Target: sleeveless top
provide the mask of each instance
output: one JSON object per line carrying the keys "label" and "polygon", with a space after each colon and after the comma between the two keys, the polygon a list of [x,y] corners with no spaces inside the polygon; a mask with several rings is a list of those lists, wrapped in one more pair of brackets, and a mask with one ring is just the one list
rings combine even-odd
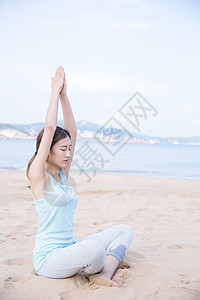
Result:
{"label": "sleeveless top", "polygon": [[74,212],[77,205],[78,199],[77,195],[74,189],[69,182],[67,178],[63,172],[59,170],[63,185],[59,183],[47,172],[49,176],[50,180],[50,190],[48,194],[44,197],[38,200],[36,200],[32,194],[33,199],[36,207],[37,213],[39,218],[40,226],[35,239],[35,244],[33,256],[33,263],[36,273],[42,266],[47,259],[48,255],[58,248],[66,247],[75,243],[73,232],[73,222]]}

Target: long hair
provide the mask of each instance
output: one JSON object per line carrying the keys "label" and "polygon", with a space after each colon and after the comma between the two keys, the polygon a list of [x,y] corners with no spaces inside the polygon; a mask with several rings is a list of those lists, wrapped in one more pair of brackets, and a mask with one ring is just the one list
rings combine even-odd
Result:
{"label": "long hair", "polygon": [[[50,147],[50,151],[54,145],[61,140],[67,137],[68,135],[71,140],[71,136],[69,131],[60,127],[61,126],[57,126],[54,134],[53,139]],[[39,147],[43,136],[44,130],[44,129],[45,128],[41,129],[37,136],[36,143],[36,151],[38,152]],[[35,153],[30,160],[27,166],[26,173],[27,178],[29,179],[28,173],[31,165],[34,160],[36,156]],[[26,187],[30,189],[30,185],[26,186]]]}

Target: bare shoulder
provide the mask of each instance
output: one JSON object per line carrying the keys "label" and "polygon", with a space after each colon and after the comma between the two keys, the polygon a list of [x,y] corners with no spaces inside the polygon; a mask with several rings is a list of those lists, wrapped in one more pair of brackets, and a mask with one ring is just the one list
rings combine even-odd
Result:
{"label": "bare shoulder", "polygon": [[44,173],[40,175],[42,176],[30,178],[30,183],[33,196],[36,199],[34,200],[39,200],[43,198],[47,195],[50,190],[50,182],[49,177],[46,171],[44,171]]}

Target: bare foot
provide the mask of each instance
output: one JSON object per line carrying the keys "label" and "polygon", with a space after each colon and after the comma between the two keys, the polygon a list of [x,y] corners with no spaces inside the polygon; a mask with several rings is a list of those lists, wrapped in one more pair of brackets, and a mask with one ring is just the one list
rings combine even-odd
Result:
{"label": "bare foot", "polygon": [[118,283],[108,278],[102,274],[91,274],[89,277],[89,279],[91,283],[95,283],[101,285],[107,286],[122,287]]}

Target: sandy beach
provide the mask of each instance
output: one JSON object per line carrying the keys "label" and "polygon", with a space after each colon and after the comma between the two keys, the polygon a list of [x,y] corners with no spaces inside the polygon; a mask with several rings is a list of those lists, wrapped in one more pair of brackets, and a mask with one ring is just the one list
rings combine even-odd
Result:
{"label": "sandy beach", "polygon": [[42,277],[35,274],[32,260],[35,238],[39,225],[36,209],[30,191],[26,187],[29,183],[24,172],[0,172],[1,213],[0,218],[1,230],[0,235],[1,266],[1,278],[0,299],[5,300],[9,299],[14,300],[78,300],[82,299],[93,300],[108,300],[112,299],[129,300],[157,299],[168,300],[200,300],[200,216],[199,212],[200,204],[200,180],[193,180],[154,178],[100,174],[91,177],[91,181],[87,183],[87,178],[82,175],[71,173],[69,179],[73,186],[77,186],[78,203],[74,218],[74,236],[76,240],[101,231],[111,226],[123,223],[128,225],[132,228],[134,235],[132,243],[123,260],[130,263],[130,268],[118,268],[113,277],[114,281],[120,283],[121,287],[107,287],[90,283],[84,273],[80,272],[73,277],[62,279],[54,279]]}

